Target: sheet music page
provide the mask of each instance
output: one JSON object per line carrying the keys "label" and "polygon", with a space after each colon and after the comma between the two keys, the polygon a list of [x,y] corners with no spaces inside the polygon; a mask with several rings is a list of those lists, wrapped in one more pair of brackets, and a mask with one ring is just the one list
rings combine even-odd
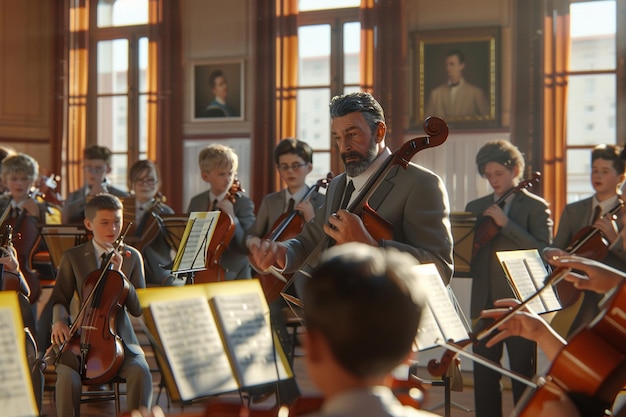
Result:
{"label": "sheet music page", "polygon": [[[535,294],[544,286],[543,281],[547,273],[546,269],[537,250],[527,250],[501,251],[495,253],[496,254],[511,285],[517,292],[521,301],[525,301]],[[528,303],[529,307],[538,314],[560,309],[560,305],[552,288],[545,288],[540,295]]]}
{"label": "sheet music page", "polygon": [[[537,255],[524,258],[525,265],[535,283],[535,286],[539,289],[543,287],[545,279],[548,274],[547,268],[543,262],[537,250],[533,252]],[[543,289],[540,297],[547,312],[560,310],[561,306],[553,286],[549,286],[548,288]]]}
{"label": "sheet music page", "polygon": [[200,297],[172,301],[160,301],[151,303],[150,308],[161,342],[182,400],[190,400],[210,395],[238,390],[238,385],[235,379],[217,327],[206,298]]}
{"label": "sheet music page", "polygon": [[34,417],[39,415],[35,400],[31,381],[27,364],[24,339],[16,337],[17,329],[16,323],[21,322],[21,318],[17,319],[12,308],[2,306],[0,310],[0,343],[3,354],[0,358],[0,407],[3,416],[12,417]]}
{"label": "sheet music page", "polygon": [[422,350],[438,346],[437,340],[454,341],[467,340],[468,332],[452,303],[447,289],[443,282],[435,264],[422,264],[413,266],[418,278],[406,281],[412,291],[418,291],[418,287],[427,297],[427,307],[423,312],[416,340],[419,350]]}
{"label": "sheet music page", "polygon": [[211,240],[216,227],[220,212],[216,211],[214,212],[194,212],[190,213],[188,222],[182,239],[172,268],[172,272],[187,271],[195,271],[205,269],[206,253],[208,244]]}
{"label": "sheet music page", "polygon": [[247,387],[276,381],[280,379],[285,379],[288,375],[283,362],[279,359],[274,344],[274,339],[268,319],[264,315],[262,302],[258,292],[250,293],[216,295],[210,301],[221,328],[236,371],[240,379],[241,387]]}

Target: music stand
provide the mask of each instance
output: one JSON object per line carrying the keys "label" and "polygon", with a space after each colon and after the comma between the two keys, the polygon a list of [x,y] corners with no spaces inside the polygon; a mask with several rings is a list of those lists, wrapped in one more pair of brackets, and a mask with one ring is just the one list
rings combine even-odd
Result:
{"label": "music stand", "polygon": [[208,245],[214,233],[220,213],[219,211],[213,211],[211,212],[194,212],[190,213],[185,230],[181,239],[172,267],[172,274],[180,275],[184,275],[186,284],[193,284],[194,272],[206,269],[206,256]]}
{"label": "music stand", "polygon": [[454,277],[470,277],[470,266],[472,255],[474,236],[474,230],[476,222],[476,216],[470,212],[452,212],[450,215],[451,225],[451,229],[454,245],[453,251],[454,263]]}

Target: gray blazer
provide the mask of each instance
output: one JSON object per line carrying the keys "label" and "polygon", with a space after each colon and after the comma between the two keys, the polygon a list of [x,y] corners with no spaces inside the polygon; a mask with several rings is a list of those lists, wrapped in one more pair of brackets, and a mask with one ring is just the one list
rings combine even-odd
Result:
{"label": "gray blazer", "polygon": [[[256,221],[246,234],[248,236],[263,237],[272,231],[272,227],[283,213],[287,204],[286,199],[286,194],[283,188],[283,190],[266,195],[262,201],[256,216]],[[315,211],[324,204],[325,196],[313,190],[310,201]]]}
{"label": "gray blazer", "polygon": [[[400,250],[411,254],[422,263],[435,263],[443,280],[447,284],[451,278],[453,269],[452,239],[449,215],[450,211],[447,191],[440,177],[423,167],[410,163],[405,170],[399,166],[393,167],[369,199],[369,204],[378,214],[392,224],[393,239],[379,242],[384,246],[394,247]],[[344,173],[337,176],[330,182],[324,204],[316,213],[314,220],[306,224],[301,233],[296,238],[283,242],[287,247],[287,264],[286,273],[292,273],[302,267],[314,267],[319,261],[319,253],[328,246],[329,240],[323,230],[323,226],[331,214],[338,210],[346,184],[346,175]],[[323,245],[320,251],[315,251],[317,245]],[[309,256],[314,252],[318,254]]]}
{"label": "gray blazer", "polygon": [[[234,204],[234,209],[235,217],[233,220],[235,224],[235,232],[229,245],[221,257],[220,264],[226,271],[226,280],[241,279],[251,278],[252,274],[247,255],[247,249],[245,245],[245,231],[249,229],[255,221],[254,208],[254,204],[251,199],[239,193]],[[208,211],[210,196],[209,191],[206,191],[193,197],[190,202],[187,213],[196,212]]]}
{"label": "gray blazer", "polygon": [[[78,294],[81,305],[87,294],[83,294],[83,286],[85,279],[89,274],[98,269],[98,262],[96,258],[93,242],[89,241],[83,244],[67,250],[61,260],[55,284],[50,300],[53,305],[53,322],[61,320],[67,322],[69,315],[69,305],[75,291]],[[130,256],[124,257],[122,267],[122,271],[128,281],[132,284],[123,307],[117,314],[116,325],[117,331],[125,346],[133,353],[143,355],[143,351],[133,329],[128,313],[136,317],[142,314],[139,300],[135,288],[145,288],[144,267],[141,255],[135,248],[126,245],[124,250],[130,251]]]}
{"label": "gray blazer", "polygon": [[[593,196],[585,199],[566,205],[560,217],[558,230],[553,242],[552,246],[559,248],[564,249],[571,243],[575,235],[583,228],[589,225],[590,219],[592,215]],[[617,268],[626,269],[626,252],[623,246],[621,236],[610,249],[608,256],[604,261],[608,264]],[[619,220],[622,215],[620,211],[616,224],[620,231],[623,223]]]}
{"label": "gray blazer", "polygon": [[[472,277],[471,318],[479,317],[481,310],[491,307],[496,299],[515,297],[496,255],[496,251],[531,249],[538,249],[540,252],[551,243],[553,223],[547,201],[523,189],[515,195],[508,214],[509,220],[504,228],[486,245],[476,253],[471,262],[470,273]],[[477,225],[483,213],[488,207],[494,204],[494,198],[491,194],[484,197],[474,200],[467,204],[465,211],[474,213],[477,217]]]}

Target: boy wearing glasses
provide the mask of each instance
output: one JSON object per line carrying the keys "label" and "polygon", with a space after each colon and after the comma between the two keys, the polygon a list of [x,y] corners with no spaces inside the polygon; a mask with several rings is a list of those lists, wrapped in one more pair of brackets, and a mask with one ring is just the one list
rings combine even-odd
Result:
{"label": "boy wearing glasses", "polygon": [[108,193],[118,197],[126,197],[130,195],[127,192],[113,186],[106,177],[111,171],[111,165],[112,153],[110,149],[104,146],[92,145],[84,149],[83,156],[84,162],[83,169],[84,173],[85,185],[79,189],[69,194],[64,204],[62,211],[62,220],[63,224],[74,223],[82,224],[85,217],[84,211],[87,200],[101,193]]}
{"label": "boy wearing glasses", "polygon": [[282,182],[287,186],[278,192],[271,193],[264,197],[257,214],[255,223],[248,232],[247,245],[254,244],[260,244],[260,239],[268,234],[280,216],[293,210],[299,211],[307,223],[314,218],[315,210],[323,205],[325,197],[317,192],[312,192],[309,199],[303,199],[310,190],[305,182],[306,177],[312,170],[312,150],[308,144],[295,138],[286,138],[279,142],[274,149],[274,159]]}
{"label": "boy wearing glasses", "polygon": [[159,216],[163,214],[173,214],[174,210],[163,202],[159,192],[160,186],[160,177],[159,170],[156,164],[149,160],[139,160],[130,167],[128,183],[131,194],[135,201],[134,233],[125,240],[139,249],[144,258],[146,285],[162,285],[185,284],[182,279],[175,279],[170,270],[161,265],[171,265],[176,248],[171,248],[165,235],[159,231],[156,235],[150,235],[150,231],[159,229],[155,215]]}
{"label": "boy wearing glasses", "polygon": [[[251,279],[251,271],[244,239],[246,230],[250,228],[255,221],[254,204],[251,199],[239,192],[231,196],[230,193],[238,167],[238,156],[232,148],[219,144],[212,144],[201,150],[198,159],[202,180],[210,185],[210,189],[195,196],[191,200],[187,212],[199,212],[220,210],[231,217],[235,225],[235,231],[228,247],[223,253],[220,260],[220,265],[225,271],[225,280],[244,279]],[[233,201],[228,197],[232,197]]]}

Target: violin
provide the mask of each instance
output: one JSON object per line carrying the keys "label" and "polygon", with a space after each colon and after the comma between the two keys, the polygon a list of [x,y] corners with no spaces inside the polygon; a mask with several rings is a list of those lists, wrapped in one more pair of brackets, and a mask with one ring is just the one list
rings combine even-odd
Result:
{"label": "violin", "polygon": [[9,225],[12,227],[12,235],[16,235],[17,239],[12,239],[12,245],[16,252],[21,271],[28,284],[30,291],[28,298],[31,304],[35,304],[40,297],[42,291],[37,272],[32,269],[32,258],[34,253],[41,238],[39,230],[39,226],[36,218],[30,215],[26,209],[21,209],[19,216],[10,218],[11,204],[8,204],[2,216],[2,227]]}
{"label": "violin", "polygon": [[[476,225],[475,230],[472,251],[472,258],[499,233],[501,229],[490,216],[482,216]],[[501,196],[494,204],[501,206],[509,196],[522,190],[523,189],[530,188],[536,183],[540,182],[541,173],[535,172],[531,178],[520,182],[517,186],[510,189]]]}
{"label": "violin", "polygon": [[64,204],[64,199],[58,191],[58,185],[61,180],[61,177],[53,173],[48,176],[41,175],[36,187],[31,193],[43,201],[53,204],[60,207]]}
{"label": "violin", "polygon": [[[164,205],[166,198],[161,192],[157,192],[150,206],[146,209],[146,213],[143,215],[141,223],[135,228],[130,230],[128,238],[126,240],[130,245],[141,251],[152,243],[157,236],[163,232],[158,221],[158,216],[163,213],[171,214],[171,210]],[[134,209],[133,212],[123,216],[128,219],[135,219]],[[128,197],[123,200],[123,206],[126,208]],[[134,204],[129,205],[134,207]]]}
{"label": "violin", "polygon": [[[294,237],[298,235],[304,226],[305,222],[304,217],[299,211],[294,210],[289,213],[283,213],[274,223],[270,232],[263,238],[272,241],[283,241]],[[280,295],[280,293],[287,282],[287,277],[273,274],[263,274],[258,277],[267,300],[270,302],[275,301]],[[330,171],[325,178],[318,180],[314,186],[309,189],[303,198],[303,201],[309,201],[314,192],[318,192],[320,188],[326,188],[334,176]]]}
{"label": "violin", "polygon": [[[573,238],[565,250],[569,254],[575,254],[595,260],[600,261],[604,260],[608,256],[610,243],[602,234],[600,230],[592,224],[581,229]],[[575,304],[582,292],[575,288],[572,283],[561,279],[554,287],[563,308],[567,308]],[[609,217],[615,220],[616,216],[622,209],[624,205],[623,199],[619,198],[617,205],[607,212],[603,217]]]}
{"label": "violin", "polygon": [[[30,289],[27,282],[20,273],[17,274],[4,270],[0,277],[2,278],[0,291],[15,291],[20,293],[27,297],[30,295]],[[15,249],[13,246],[13,227],[8,223],[5,227],[5,232],[2,236],[2,242],[0,245],[0,257],[4,258],[7,257],[13,257],[19,263]]]}
{"label": "violin", "polygon": [[559,391],[565,392],[576,405],[582,416],[605,416],[605,410],[610,409],[615,399],[626,383],[626,286],[622,283],[615,291],[594,321],[574,335],[553,361],[547,374],[539,380],[538,388],[520,402],[513,416],[520,417],[529,417],[537,415],[545,402],[558,399]]}
{"label": "violin", "polygon": [[[217,282],[225,279],[226,272],[220,264],[221,258],[231,241],[235,232],[235,224],[231,216],[224,212],[220,212],[215,230],[207,248],[205,270],[195,272],[194,278],[194,282],[201,283]],[[225,198],[229,199],[230,202],[234,204],[244,191],[239,180],[235,178]]]}
{"label": "violin", "polygon": [[124,238],[130,227],[130,223],[113,245],[114,250],[109,253],[102,263],[101,268],[90,273],[85,279],[83,285],[83,294],[88,294],[83,303],[66,339],[60,346],[52,345],[49,349],[56,351],[55,364],[59,361],[64,353],[70,352],[78,358],[79,364],[79,371],[83,385],[100,385],[108,382],[117,374],[124,360],[124,353],[122,341],[116,330],[116,322],[117,314],[124,309],[124,303],[130,290],[130,284],[121,272],[111,269],[111,260],[114,253],[118,253],[124,249]]}

